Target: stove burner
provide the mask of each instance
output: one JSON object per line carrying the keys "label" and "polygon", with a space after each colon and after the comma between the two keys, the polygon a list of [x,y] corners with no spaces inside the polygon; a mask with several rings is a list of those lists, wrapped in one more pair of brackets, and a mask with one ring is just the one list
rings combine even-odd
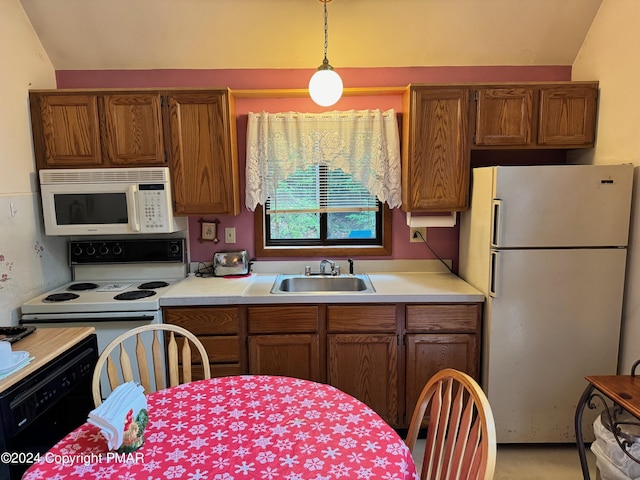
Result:
{"label": "stove burner", "polygon": [[85,282],[81,283],[76,283],[72,284],[67,287],[67,290],[74,291],[81,291],[90,290],[98,288],[98,285],[94,283],[88,282]]}
{"label": "stove burner", "polygon": [[159,288],[166,287],[170,284],[164,281],[153,281],[151,282],[144,283],[138,286],[137,288],[142,290],[149,289],[154,289]]}
{"label": "stove burner", "polygon": [[66,293],[57,293],[51,294],[44,298],[44,301],[53,302],[59,302],[71,300],[78,298],[79,298],[79,295],[74,293],[68,292],[64,292]]}
{"label": "stove burner", "polygon": [[156,294],[156,292],[152,290],[135,290],[133,291],[126,292],[118,294],[113,298],[116,300],[135,300],[144,298],[152,296]]}

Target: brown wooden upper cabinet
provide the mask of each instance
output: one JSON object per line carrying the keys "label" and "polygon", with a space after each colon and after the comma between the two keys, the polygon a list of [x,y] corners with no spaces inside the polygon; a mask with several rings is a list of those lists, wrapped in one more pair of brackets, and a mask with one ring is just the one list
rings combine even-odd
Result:
{"label": "brown wooden upper cabinet", "polygon": [[529,145],[531,141],[534,89],[529,87],[511,86],[513,87],[480,87],[475,93],[477,109],[476,122],[475,145]]}
{"label": "brown wooden upper cabinet", "polygon": [[110,93],[70,91],[31,91],[30,95],[32,127],[37,168],[98,168],[122,166],[162,166],[166,163],[161,108],[161,95],[157,92],[126,92],[122,91]]}
{"label": "brown wooden upper cabinet", "polygon": [[459,211],[467,208],[468,202],[470,167],[470,152],[468,139],[470,86],[433,86],[411,85],[404,96],[402,159],[402,209],[411,212],[428,212]]}
{"label": "brown wooden upper cabinet", "polygon": [[179,214],[215,214],[237,215],[240,211],[240,196],[237,151],[237,139],[234,104],[229,89],[200,91],[175,91],[168,94],[168,114],[170,137],[170,152],[173,188],[175,200],[175,212]]}
{"label": "brown wooden upper cabinet", "polygon": [[235,112],[233,97],[228,89],[200,89],[144,90],[134,91],[114,89],[110,90],[43,90],[30,92],[32,127],[37,168],[98,168],[123,167],[169,166],[171,170],[175,213],[180,215],[197,214],[213,214],[236,215],[240,212],[240,203]]}
{"label": "brown wooden upper cabinet", "polygon": [[593,146],[595,140],[598,82],[567,82],[552,84],[526,84],[478,86],[475,91],[476,108],[475,121],[475,132],[472,148],[489,149],[498,147],[535,149],[540,148],[588,148]]}

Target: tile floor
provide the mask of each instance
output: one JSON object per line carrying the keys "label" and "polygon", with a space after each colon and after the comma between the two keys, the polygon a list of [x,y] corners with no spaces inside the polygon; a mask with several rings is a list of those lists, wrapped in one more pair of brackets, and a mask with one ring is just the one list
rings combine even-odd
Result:
{"label": "tile floor", "polygon": [[[574,445],[567,444],[557,445],[499,445],[497,456],[494,480],[583,480],[577,450]],[[591,479],[596,480],[595,456],[587,448],[587,454]],[[419,439],[414,454],[417,464],[421,461],[421,457],[424,447],[424,440]]]}
{"label": "tile floor", "polygon": [[[577,449],[574,445],[499,445],[498,450],[494,480],[583,480]],[[596,480],[595,455],[588,449],[587,454],[591,479]]]}

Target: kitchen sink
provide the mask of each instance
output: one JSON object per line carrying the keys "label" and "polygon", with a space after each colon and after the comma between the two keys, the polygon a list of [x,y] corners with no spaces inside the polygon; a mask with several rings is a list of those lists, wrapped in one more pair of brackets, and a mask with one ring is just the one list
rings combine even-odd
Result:
{"label": "kitchen sink", "polygon": [[271,290],[271,294],[336,294],[359,293],[374,293],[375,289],[367,274],[329,276],[331,275],[313,275],[309,276],[301,275],[286,275],[282,274],[277,277]]}

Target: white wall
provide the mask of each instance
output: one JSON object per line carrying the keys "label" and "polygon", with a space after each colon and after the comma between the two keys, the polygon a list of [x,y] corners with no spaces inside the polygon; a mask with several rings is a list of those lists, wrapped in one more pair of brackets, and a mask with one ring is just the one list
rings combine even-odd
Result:
{"label": "white wall", "polygon": [[599,120],[596,147],[592,151],[576,154],[573,159],[580,162],[600,164],[631,163],[636,164],[635,174],[634,203],[632,213],[622,334],[619,373],[627,375],[634,361],[640,359],[640,156],[640,98],[637,93],[640,79],[640,2],[636,0],[604,0],[573,65],[573,80],[600,80]]}
{"label": "white wall", "polygon": [[18,323],[18,308],[21,303],[50,288],[58,285],[69,279],[65,240],[43,236],[39,210],[39,200],[36,191],[35,173],[30,124],[28,94],[29,89],[46,88],[55,88],[55,71],[18,0],[0,0],[0,62],[2,69],[0,76],[0,325],[14,325]]}

